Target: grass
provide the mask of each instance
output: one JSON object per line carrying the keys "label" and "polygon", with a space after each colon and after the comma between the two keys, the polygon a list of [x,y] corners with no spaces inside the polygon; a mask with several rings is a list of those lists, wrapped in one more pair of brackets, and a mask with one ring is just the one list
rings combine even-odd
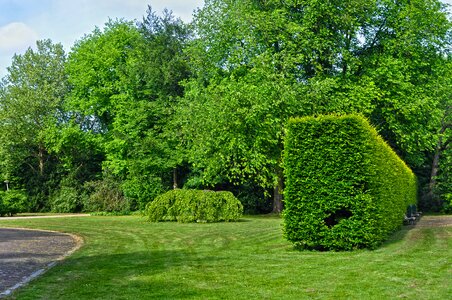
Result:
{"label": "grass", "polygon": [[80,250],[55,267],[14,294],[11,298],[24,299],[395,299],[399,298],[422,299],[448,299],[452,295],[451,266],[451,227],[404,229],[396,234],[382,247],[375,251],[337,252],[298,252],[282,238],[281,219],[274,217],[248,217],[236,223],[199,224],[147,223],[137,216],[120,217],[93,217],[58,219],[0,220],[0,227],[25,227],[54,230],[74,233],[83,237],[85,244]]}

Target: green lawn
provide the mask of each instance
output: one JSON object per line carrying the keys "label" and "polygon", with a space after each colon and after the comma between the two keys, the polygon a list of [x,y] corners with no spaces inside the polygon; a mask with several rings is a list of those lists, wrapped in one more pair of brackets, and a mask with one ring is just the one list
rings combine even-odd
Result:
{"label": "green lawn", "polygon": [[300,252],[295,250],[282,238],[281,219],[274,217],[247,217],[236,223],[199,224],[147,223],[137,216],[123,217],[87,217],[60,219],[0,220],[0,227],[25,227],[54,230],[74,233],[84,237],[85,244],[80,250],[13,295],[18,299],[254,299],[449,299],[452,294],[451,249],[452,227],[402,229],[386,244],[376,251],[336,252]]}

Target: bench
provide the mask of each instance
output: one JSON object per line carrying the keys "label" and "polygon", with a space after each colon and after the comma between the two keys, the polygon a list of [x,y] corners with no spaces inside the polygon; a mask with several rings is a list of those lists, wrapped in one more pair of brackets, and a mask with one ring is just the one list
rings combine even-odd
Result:
{"label": "bench", "polygon": [[407,211],[404,217],[404,224],[407,225],[413,225],[421,218],[422,214],[422,212],[418,212],[417,209],[416,205],[412,204],[407,207]]}

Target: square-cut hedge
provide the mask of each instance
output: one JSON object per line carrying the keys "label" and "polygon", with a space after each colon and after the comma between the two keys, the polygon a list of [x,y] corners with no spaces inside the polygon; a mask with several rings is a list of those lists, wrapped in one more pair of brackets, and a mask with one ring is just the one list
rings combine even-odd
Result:
{"label": "square-cut hedge", "polygon": [[284,232],[286,238],[300,248],[324,250],[350,250],[360,248],[375,248],[402,225],[407,206],[417,202],[417,181],[415,175],[378,134],[364,117],[353,115],[345,116],[328,116],[297,118],[289,120],[285,142],[284,158],[286,186],[285,191]]}

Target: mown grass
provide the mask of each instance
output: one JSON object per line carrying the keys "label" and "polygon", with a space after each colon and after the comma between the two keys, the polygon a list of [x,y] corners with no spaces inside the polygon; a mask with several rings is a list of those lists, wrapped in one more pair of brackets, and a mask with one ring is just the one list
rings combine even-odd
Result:
{"label": "mown grass", "polygon": [[298,252],[282,238],[281,219],[274,217],[247,217],[236,223],[199,224],[147,223],[138,216],[122,217],[93,217],[58,219],[0,220],[0,227],[25,227],[63,231],[77,234],[85,240],[84,246],[77,252],[39,278],[15,293],[11,298],[24,299],[394,299],[399,298],[422,299],[449,299],[452,294],[451,269],[451,227],[422,228],[404,229],[396,234],[382,247],[373,251],[364,250],[353,252]]}

